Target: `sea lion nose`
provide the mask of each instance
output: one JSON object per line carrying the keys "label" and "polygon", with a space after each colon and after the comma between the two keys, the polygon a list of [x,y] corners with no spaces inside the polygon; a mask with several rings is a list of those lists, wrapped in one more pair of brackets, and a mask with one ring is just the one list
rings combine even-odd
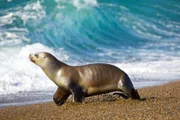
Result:
{"label": "sea lion nose", "polygon": [[29,60],[32,56],[32,54],[29,54]]}

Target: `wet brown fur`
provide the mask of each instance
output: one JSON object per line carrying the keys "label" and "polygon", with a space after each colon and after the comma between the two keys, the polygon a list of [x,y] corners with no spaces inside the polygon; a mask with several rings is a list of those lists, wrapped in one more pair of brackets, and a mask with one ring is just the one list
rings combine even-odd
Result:
{"label": "wet brown fur", "polygon": [[[137,99],[140,100],[140,97],[138,93],[134,88],[130,79],[126,73],[118,68],[112,65],[108,64],[93,64],[78,66],[70,66],[62,62],[57,59],[52,55],[49,53],[42,52],[45,54],[44,59],[47,58],[49,59],[48,63],[45,64],[48,64],[44,66],[40,66],[42,69],[52,81],[54,81],[54,77],[59,70],[61,70],[61,76],[68,79],[65,80],[68,82],[68,86],[58,86],[58,88],[53,98],[54,102],[58,105],[62,105],[67,99],[70,94],[72,94],[75,102],[83,102],[84,98],[89,96],[96,95],[109,92],[118,91],[122,92],[133,99]],[[35,58],[34,60],[33,55],[30,55],[30,60],[36,64],[37,64]],[[118,82],[121,81],[122,85]]]}

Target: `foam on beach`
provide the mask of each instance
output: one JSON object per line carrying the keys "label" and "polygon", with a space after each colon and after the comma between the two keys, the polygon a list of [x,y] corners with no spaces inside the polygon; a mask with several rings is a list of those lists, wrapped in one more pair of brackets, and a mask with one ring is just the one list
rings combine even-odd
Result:
{"label": "foam on beach", "polygon": [[[61,49],[60,48],[57,52],[52,49],[39,43],[35,43],[37,44],[27,45],[21,48],[17,48],[11,49],[2,48],[0,52],[1,59],[0,68],[1,66],[0,75],[1,73],[0,82],[0,95],[4,95],[8,94],[31,91],[43,91],[54,90],[55,87],[56,89],[56,85],[50,80],[47,77],[40,68],[32,63],[31,62],[28,57],[30,53],[45,51],[53,54],[59,59],[62,61],[66,62],[71,65],[83,65],[79,63],[70,63],[69,60],[69,55]],[[180,61],[176,59],[173,60],[175,61],[154,61],[144,62],[122,63],[111,63],[123,70],[129,75],[131,79],[135,86],[136,87],[142,87],[155,85],[160,84],[171,81],[172,80],[176,80],[180,77],[179,73],[180,69]]]}

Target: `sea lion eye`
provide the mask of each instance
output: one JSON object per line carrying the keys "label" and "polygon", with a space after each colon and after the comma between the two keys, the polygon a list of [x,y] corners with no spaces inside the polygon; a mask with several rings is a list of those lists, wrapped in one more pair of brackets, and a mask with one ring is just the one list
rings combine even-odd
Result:
{"label": "sea lion eye", "polygon": [[38,59],[39,54],[35,54],[35,58],[36,56]]}

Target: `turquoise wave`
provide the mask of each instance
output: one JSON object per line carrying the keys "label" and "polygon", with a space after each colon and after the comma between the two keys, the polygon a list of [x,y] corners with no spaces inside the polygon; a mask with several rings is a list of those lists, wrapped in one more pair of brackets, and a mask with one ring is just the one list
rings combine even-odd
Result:
{"label": "turquoise wave", "polygon": [[1,1],[0,8],[0,47],[24,46],[29,44],[40,43],[56,50],[62,48],[66,51],[71,54],[72,59],[79,61],[86,61],[91,62],[98,61],[102,62],[123,61],[136,61],[143,60],[148,55],[155,52],[149,60],[156,60],[163,55],[170,56],[180,55],[180,47],[176,44],[180,44],[180,5],[180,1],[176,0],[153,0],[149,1],[141,0],[134,1],[120,0],[65,0],[28,0],[30,1],[22,0],[14,0],[10,1]]}

